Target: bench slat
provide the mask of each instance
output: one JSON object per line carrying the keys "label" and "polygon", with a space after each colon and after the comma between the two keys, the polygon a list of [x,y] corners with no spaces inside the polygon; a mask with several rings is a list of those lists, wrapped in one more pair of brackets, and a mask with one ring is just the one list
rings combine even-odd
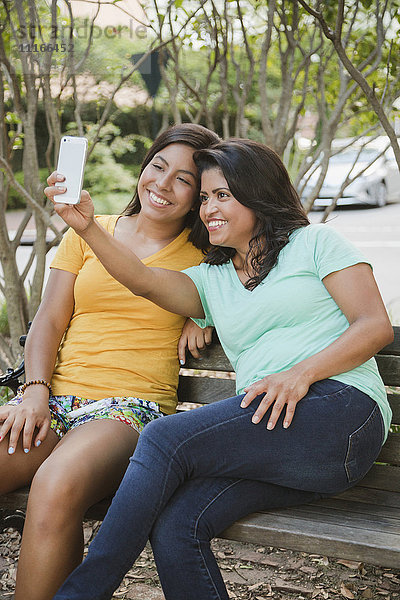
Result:
{"label": "bench slat", "polygon": [[[396,501],[388,503],[389,495],[384,493],[374,494],[374,498],[368,493],[369,503],[365,502],[367,489],[362,490],[358,487],[346,492],[339,497],[322,500],[312,505],[253,514],[239,521],[223,532],[220,536],[229,539],[297,550],[355,560],[359,560],[377,565],[398,568],[399,554],[399,535],[392,534],[396,521],[400,525],[400,518],[394,519],[391,504],[400,507],[400,493],[390,495],[396,497]],[[28,487],[3,497],[3,504],[11,508],[23,508],[26,504]],[[84,517],[102,521],[111,500],[107,499],[93,506]],[[350,502],[344,499],[349,492],[362,497],[365,503],[364,511],[360,502]],[[373,504],[376,498],[380,501],[378,505]],[[377,514],[377,519],[367,518]],[[294,515],[293,510],[300,511]],[[343,510],[343,506],[347,506],[347,510]],[[325,519],[321,511],[325,511]],[[330,511],[326,510],[329,505]]]}
{"label": "bench slat", "polygon": [[[213,333],[213,343],[202,352],[202,359],[194,359],[189,353],[185,367],[189,368],[226,371],[234,371],[222,349],[215,331]],[[394,326],[394,341],[378,352],[378,356],[385,355],[400,356],[400,326]],[[223,364],[223,368],[219,366]]]}
{"label": "bench slat", "polygon": [[178,398],[180,402],[192,402],[206,404],[236,395],[235,386],[235,380],[203,377],[187,376],[180,378],[178,393]]}
{"label": "bench slat", "polygon": [[[193,369],[219,371],[233,371],[232,367],[220,345],[215,332],[213,335],[213,344],[207,347],[203,353],[201,359],[195,359],[189,354],[184,368]],[[397,358],[400,357],[400,327],[396,326],[394,329],[395,340],[379,352],[376,358],[378,362],[384,365],[392,364],[397,365],[395,379],[397,383],[384,382],[388,385],[400,385],[400,360]],[[385,360],[390,358],[389,362]]]}
{"label": "bench slat", "polygon": [[339,523],[337,525],[329,523],[317,522],[308,518],[291,517],[289,511],[277,510],[263,513],[255,513],[237,522],[222,533],[221,537],[229,539],[277,547],[282,547],[300,551],[356,560],[388,567],[398,568],[399,562],[399,536],[383,532],[346,527]]}
{"label": "bench slat", "polygon": [[[178,397],[180,402],[192,402],[208,404],[208,403],[235,395],[235,380],[215,377],[211,378],[185,374],[179,378]],[[388,394],[388,398],[393,412],[393,423],[400,423],[400,394]]]}
{"label": "bench slat", "polygon": [[389,463],[393,465],[400,466],[400,433],[389,433],[388,437],[379,455],[377,460],[378,462]]}
{"label": "bench slat", "polygon": [[373,520],[367,515],[359,512],[353,507],[351,502],[346,502],[346,508],[330,507],[317,502],[310,506],[304,505],[290,508],[290,516],[297,518],[311,518],[317,523],[325,523],[350,527],[357,529],[363,529],[387,533],[395,535],[400,535],[400,515],[393,516],[377,515],[379,507],[374,511],[376,514]]}
{"label": "bench slat", "polygon": [[400,525],[400,514],[398,508],[377,504],[358,502],[353,500],[349,501],[337,497],[328,498],[319,500],[318,504],[324,507],[327,507],[333,510],[348,513],[357,513],[365,516],[370,520],[371,516],[379,518],[385,516],[397,519],[397,520]]}
{"label": "bench slat", "polygon": [[377,355],[376,358],[377,363],[380,374],[386,386],[400,386],[400,361],[399,357],[395,356]]}
{"label": "bench slat", "polygon": [[400,394],[394,394],[388,393],[388,398],[393,414],[392,420],[392,424],[396,424],[400,425]]}
{"label": "bench slat", "polygon": [[8,510],[16,510],[14,509],[26,510],[26,506],[29,492],[29,487],[25,487],[17,490],[9,494],[2,495],[0,500],[1,508]]}
{"label": "bench slat", "polygon": [[[28,499],[29,487],[23,487],[11,493],[1,496],[1,508],[9,511],[20,510],[25,511]],[[89,508],[85,516],[86,519],[102,520],[107,511],[112,498],[107,498]]]}
{"label": "bench slat", "polygon": [[[207,371],[209,370],[213,371],[232,372],[233,370],[231,365],[220,346],[213,346],[208,347],[201,359],[188,358],[184,368],[190,369]],[[379,370],[385,385],[392,386],[400,386],[400,360],[398,356],[386,355],[377,355],[376,358]]]}
{"label": "bench slat", "polygon": [[381,350],[378,354],[386,354],[400,356],[400,326],[395,326],[393,327],[394,331],[394,341]]}
{"label": "bench slat", "polygon": [[[352,501],[363,502],[369,504],[388,506],[398,509],[400,508],[400,492],[390,492],[383,490],[363,487],[362,485],[358,485],[336,496],[338,498]],[[399,541],[399,552],[400,550],[400,539]]]}
{"label": "bench slat", "polygon": [[195,359],[189,354],[184,367],[190,369],[229,372],[233,372],[232,366],[219,343],[205,347],[207,348],[203,351],[200,359]]}
{"label": "bench slat", "polygon": [[386,491],[391,491],[400,492],[400,468],[389,465],[385,465],[375,464],[360,483],[359,486],[370,488],[380,489]]}

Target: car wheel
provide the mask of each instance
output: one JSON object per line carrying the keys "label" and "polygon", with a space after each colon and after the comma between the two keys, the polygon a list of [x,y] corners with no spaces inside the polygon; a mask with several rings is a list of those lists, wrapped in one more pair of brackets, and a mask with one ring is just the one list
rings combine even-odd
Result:
{"label": "car wheel", "polygon": [[387,192],[386,185],[384,181],[381,181],[376,183],[372,191],[372,195],[375,201],[376,208],[377,207],[382,207],[386,205],[387,203]]}

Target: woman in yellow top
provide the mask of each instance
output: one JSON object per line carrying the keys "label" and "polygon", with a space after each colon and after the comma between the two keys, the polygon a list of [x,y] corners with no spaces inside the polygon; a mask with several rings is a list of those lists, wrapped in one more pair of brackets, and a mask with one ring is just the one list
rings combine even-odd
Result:
{"label": "woman in yellow top", "polygon": [[[178,379],[178,344],[185,318],[171,313],[132,293],[110,276],[86,244],[71,229],[65,236],[51,265],[51,271],[42,302],[30,330],[25,347],[26,384],[15,399],[0,409],[0,466],[1,472],[0,493],[4,494],[32,482],[18,568],[15,600],[50,600],[65,578],[82,561],[83,547],[82,519],[88,507],[114,492],[118,487],[141,431],[148,422],[175,411]],[[207,147],[218,139],[216,134],[200,126],[187,124],[170,128],[157,138],[144,160],[135,196],[122,215],[97,217],[102,227],[136,253],[147,266],[181,270],[201,262],[208,239],[200,234],[201,229],[197,214],[198,188],[197,170],[192,158],[195,150]],[[190,335],[196,341],[199,332],[189,329],[181,339],[179,354],[183,359],[185,342]],[[50,187],[61,176],[54,172],[47,180]]]}

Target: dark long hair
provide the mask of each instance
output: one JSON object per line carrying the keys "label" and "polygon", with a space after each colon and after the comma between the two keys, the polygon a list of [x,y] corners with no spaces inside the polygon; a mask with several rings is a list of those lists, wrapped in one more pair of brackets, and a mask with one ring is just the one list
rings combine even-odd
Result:
{"label": "dark long hair", "polygon": [[[188,123],[176,125],[170,127],[158,136],[147,153],[142,164],[139,176],[139,179],[143,171],[153,159],[155,155],[168,145],[175,143],[185,144],[196,150],[204,149],[220,141],[219,136],[212,131],[200,125]],[[199,201],[198,195],[199,185],[196,190],[194,210],[190,211],[187,215],[184,225],[191,229],[189,239],[196,247],[204,250],[209,248],[208,234],[202,224],[198,215]],[[123,215],[128,216],[139,214],[141,207],[137,186],[132,199],[122,213]]]}
{"label": "dark long hair", "polygon": [[[249,140],[232,138],[196,152],[193,157],[200,175],[210,169],[217,167],[221,170],[235,199],[253,211],[256,217],[256,230],[250,242],[246,260],[256,274],[246,282],[246,288],[252,290],[263,280],[277,263],[280,251],[288,243],[290,234],[298,228],[310,225],[301,203],[299,197],[290,180],[287,170],[278,155],[270,148],[260,143]],[[212,246],[204,262],[219,265],[228,262],[236,253],[235,249],[226,247]]]}

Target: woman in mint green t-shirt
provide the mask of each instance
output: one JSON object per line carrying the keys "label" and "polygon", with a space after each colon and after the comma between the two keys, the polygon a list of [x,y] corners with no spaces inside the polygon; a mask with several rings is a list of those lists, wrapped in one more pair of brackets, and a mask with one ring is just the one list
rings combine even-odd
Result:
{"label": "woman in mint green t-shirt", "polygon": [[[111,274],[132,291],[171,311],[194,318],[201,326],[214,325],[237,376],[237,396],[193,411],[156,420],[145,428],[117,494],[87,557],[56,594],[55,600],[104,600],[110,597],[150,537],[166,600],[227,600],[228,595],[209,543],[211,538],[242,516],[256,510],[303,503],[347,489],[363,477],[377,456],[389,428],[391,413],[373,355],[392,339],[393,332],[367,260],[349,243],[325,225],[310,225],[282,162],[271,149],[250,140],[230,140],[194,154],[201,176],[200,217],[208,232],[212,247],[203,265],[178,272],[146,267],[135,255],[95,223],[90,196],[84,191],[80,206],[55,205],[58,213],[85,239]],[[169,207],[171,180],[166,172],[156,191]]]}

